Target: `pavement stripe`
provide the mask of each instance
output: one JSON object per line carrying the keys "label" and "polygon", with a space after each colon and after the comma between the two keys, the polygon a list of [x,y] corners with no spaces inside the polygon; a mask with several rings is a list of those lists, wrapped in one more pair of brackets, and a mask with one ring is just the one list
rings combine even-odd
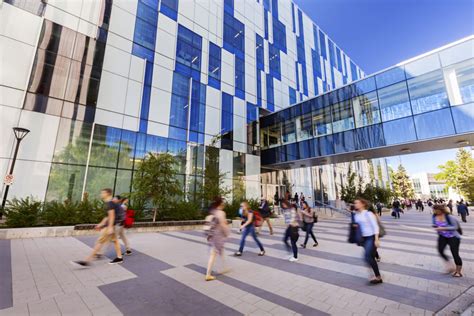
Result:
{"label": "pavement stripe", "polygon": [[[296,302],[292,300],[259,288],[254,286],[247,283],[242,282],[230,277],[224,275],[220,275],[218,280],[227,284],[259,297],[290,309],[297,313],[304,315],[329,315],[329,314],[306,305]],[[188,268],[201,273],[206,273],[206,268],[199,266],[195,264],[191,264],[186,266]]]}
{"label": "pavement stripe", "polygon": [[[100,286],[99,288],[114,304],[124,315],[154,315],[159,311],[160,314],[178,315],[182,314],[189,315],[240,315],[242,314],[229,307],[209,297],[198,292],[167,276],[160,272],[174,267],[167,263],[137,251],[131,256],[126,257],[123,264],[124,268],[137,275],[137,278]],[[96,237],[91,236],[89,237],[78,237],[77,239],[92,247],[94,244]]]}
{"label": "pavement stripe", "polygon": [[[450,299],[444,296],[421,291],[392,284],[385,283],[377,286],[368,286],[366,278],[351,275],[322,268],[312,266],[301,263],[291,264],[286,260],[274,258],[267,256],[259,257],[252,255],[243,255],[240,259],[287,272],[330,284],[349,289],[395,301],[404,304],[427,310],[434,311],[445,305]],[[200,244],[206,244],[206,242],[202,242],[189,238],[178,236],[171,233],[165,233],[165,235],[184,240]],[[225,248],[231,250],[235,249]]]}
{"label": "pavement stripe", "polygon": [[[444,283],[452,285],[457,285],[461,284],[466,285],[474,284],[474,279],[466,277],[457,279],[452,277],[452,276],[424,269],[414,267],[410,267],[386,262],[379,263],[382,271],[395,273]],[[308,248],[300,254],[313,257],[338,262],[340,262],[352,265],[364,267],[366,266],[365,262],[358,257],[344,255],[323,251],[320,249],[315,249],[313,250]],[[281,240],[281,238],[274,236],[264,236],[260,235],[258,239],[263,240],[279,241],[281,243],[270,245],[265,245],[264,243],[265,248],[270,248],[285,251],[286,249]],[[180,233],[196,236],[202,236],[202,233],[194,231],[188,231]],[[227,240],[234,244],[238,244],[239,240],[234,238],[232,238]]]}
{"label": "pavement stripe", "polygon": [[10,240],[0,240],[0,253],[2,254],[0,257],[0,309],[8,308],[13,306],[12,274],[11,249],[11,244]]}

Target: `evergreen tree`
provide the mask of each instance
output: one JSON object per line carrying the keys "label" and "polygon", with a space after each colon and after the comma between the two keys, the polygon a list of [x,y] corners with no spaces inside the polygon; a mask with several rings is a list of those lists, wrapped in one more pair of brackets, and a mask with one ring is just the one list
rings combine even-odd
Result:
{"label": "evergreen tree", "polygon": [[407,173],[405,168],[400,164],[397,169],[397,171],[390,170],[390,174],[393,187],[394,195],[397,198],[410,199],[414,198],[414,191],[413,184],[410,179]]}
{"label": "evergreen tree", "polygon": [[456,155],[456,159],[447,161],[445,164],[438,167],[441,171],[434,177],[438,180],[442,180],[446,181],[446,186],[455,189],[457,193],[461,195],[470,201],[474,200],[474,160],[471,154],[468,150],[461,148]]}

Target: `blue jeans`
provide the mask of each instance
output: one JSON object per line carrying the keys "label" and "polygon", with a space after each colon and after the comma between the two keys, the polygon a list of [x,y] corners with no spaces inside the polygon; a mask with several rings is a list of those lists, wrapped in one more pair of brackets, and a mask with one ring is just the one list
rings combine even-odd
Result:
{"label": "blue jeans", "polygon": [[373,270],[376,277],[380,276],[378,265],[375,259],[376,253],[377,251],[375,245],[375,236],[373,235],[371,236],[367,236],[363,237],[363,245],[365,253],[365,261],[366,261],[368,265],[370,265]]}
{"label": "blue jeans", "polygon": [[247,226],[243,229],[241,238],[240,243],[239,252],[243,252],[244,247],[245,245],[245,241],[248,235],[251,234],[254,240],[257,244],[262,252],[264,250],[263,246],[257,237],[255,228],[253,224]]}
{"label": "blue jeans", "polygon": [[305,247],[307,243],[310,235],[314,241],[314,243],[318,243],[316,238],[313,232],[313,230],[314,222],[312,223],[304,223],[306,235],[305,238],[304,243]]}
{"label": "blue jeans", "polygon": [[[296,258],[298,257],[297,241],[298,239],[298,228],[296,227],[288,226],[285,232],[284,238],[283,240],[288,252],[293,252],[293,257]],[[291,247],[288,243],[288,239],[290,239],[291,245]]]}

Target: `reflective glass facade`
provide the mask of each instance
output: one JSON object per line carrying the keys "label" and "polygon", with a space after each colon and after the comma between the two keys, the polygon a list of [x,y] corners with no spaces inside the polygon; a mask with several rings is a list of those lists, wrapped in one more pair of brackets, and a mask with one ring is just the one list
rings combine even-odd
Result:
{"label": "reflective glass facade", "polygon": [[[100,187],[109,186],[118,194],[129,192],[137,164],[147,153],[171,152],[180,162],[178,169],[185,191],[192,195],[202,179],[206,152],[212,151],[219,159],[219,167],[226,176],[225,185],[250,198],[260,197],[260,136],[258,120],[262,110],[274,112],[363,76],[362,72],[339,47],[290,0],[131,0],[125,1],[97,0],[53,1],[45,2],[5,0],[0,8],[0,46],[2,50],[0,85],[1,135],[5,141],[0,144],[0,174],[4,175],[10,162],[12,143],[11,127],[19,125],[32,131],[22,144],[16,175],[16,184],[10,191],[13,196],[32,195],[40,199],[80,199],[85,192],[95,196]],[[297,138],[312,138],[312,114],[308,112],[302,120],[284,127],[283,140],[273,135],[266,141],[292,144]],[[25,177],[24,170],[33,170]]]}
{"label": "reflective glass facade", "polygon": [[[474,80],[474,39],[467,39],[455,45],[360,80],[328,93],[306,101],[279,112],[261,118],[260,122],[262,142],[262,165],[271,165],[299,160],[353,152],[464,134],[472,135],[474,131],[474,104],[473,100]],[[266,140],[274,137],[272,143]],[[314,120],[307,120],[312,116]]]}

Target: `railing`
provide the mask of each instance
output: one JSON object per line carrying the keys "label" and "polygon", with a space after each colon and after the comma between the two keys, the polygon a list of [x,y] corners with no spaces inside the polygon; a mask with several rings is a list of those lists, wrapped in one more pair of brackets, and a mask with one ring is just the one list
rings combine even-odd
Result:
{"label": "railing", "polygon": [[324,214],[328,214],[328,210],[330,214],[332,216],[336,213],[349,217],[351,213],[347,209],[339,208],[336,207],[332,205],[321,202],[316,200],[315,203],[314,207],[317,211],[321,213],[324,212]]}

